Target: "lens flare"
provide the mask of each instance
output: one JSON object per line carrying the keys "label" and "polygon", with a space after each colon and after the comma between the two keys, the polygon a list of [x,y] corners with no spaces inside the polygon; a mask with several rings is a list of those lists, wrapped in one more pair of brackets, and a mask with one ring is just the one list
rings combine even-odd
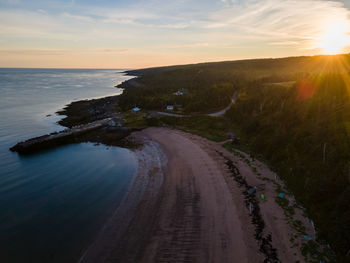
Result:
{"label": "lens flare", "polygon": [[343,50],[346,46],[350,45],[350,37],[349,33],[350,29],[349,27],[349,23],[340,21],[331,24],[325,28],[327,29],[325,30],[323,35],[319,38],[319,42],[318,44],[319,48],[321,48],[324,54],[331,55],[337,54],[343,51]]}

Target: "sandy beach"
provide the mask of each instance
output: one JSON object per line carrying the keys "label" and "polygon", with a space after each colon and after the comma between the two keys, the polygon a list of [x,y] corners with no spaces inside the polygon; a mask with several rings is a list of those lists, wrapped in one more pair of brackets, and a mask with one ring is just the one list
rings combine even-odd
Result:
{"label": "sandy beach", "polygon": [[[263,164],[250,158],[243,153],[239,157],[227,151],[218,143],[211,142],[203,138],[180,131],[166,128],[149,128],[139,132],[135,132],[131,135],[134,140],[143,143],[143,147],[135,151],[139,161],[138,170],[129,192],[120,206],[101,231],[95,240],[82,256],[79,262],[89,263],[98,262],[266,262],[305,262],[298,246],[303,242],[302,237],[290,226],[282,208],[275,201],[275,180],[283,186],[282,182]],[[259,211],[258,216],[264,227],[257,229],[256,221],[247,205],[244,191],[233,178],[228,165],[228,159],[249,186],[260,186],[257,195],[262,191],[267,199],[258,203]],[[312,227],[309,221],[301,216],[302,212],[296,209],[296,215],[303,224],[307,233],[312,236]],[[293,202],[293,196],[288,196],[290,202]]]}

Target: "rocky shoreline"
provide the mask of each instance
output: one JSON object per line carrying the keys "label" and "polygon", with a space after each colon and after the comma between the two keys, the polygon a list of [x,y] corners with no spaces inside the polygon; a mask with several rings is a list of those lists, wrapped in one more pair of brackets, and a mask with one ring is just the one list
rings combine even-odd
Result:
{"label": "rocky shoreline", "polygon": [[118,95],[96,99],[75,101],[71,103],[66,106],[61,110],[55,113],[65,117],[58,122],[61,125],[70,128],[74,126],[90,123],[99,120],[111,117],[120,117],[116,111],[116,106],[118,103]]}
{"label": "rocky shoreline", "polygon": [[125,127],[122,118],[122,114],[117,112],[119,95],[96,99],[76,101],[69,104],[55,114],[66,116],[57,123],[67,128],[64,131],[48,134],[17,143],[9,150],[23,154],[28,154],[68,144],[85,142],[102,143],[108,146],[116,146],[132,148],[137,145],[133,142],[125,138],[133,132],[141,129]]}

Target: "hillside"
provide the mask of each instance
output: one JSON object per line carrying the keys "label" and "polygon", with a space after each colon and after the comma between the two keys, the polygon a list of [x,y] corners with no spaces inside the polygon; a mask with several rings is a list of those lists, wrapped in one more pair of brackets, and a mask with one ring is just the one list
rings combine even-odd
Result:
{"label": "hillside", "polygon": [[[125,89],[120,98],[119,106],[125,111],[135,106],[150,110],[163,110],[168,105],[178,104],[184,113],[195,114],[205,113],[226,107],[235,91],[238,91],[238,100],[220,122],[225,122],[242,141],[236,146],[267,162],[285,181],[298,200],[307,210],[308,216],[314,220],[318,233],[319,241],[327,240],[342,262],[349,260],[350,239],[350,147],[349,139],[350,125],[350,102],[349,98],[350,80],[350,55],[301,57],[290,58],[235,61],[178,66],[129,71],[129,74],[139,77],[119,86]],[[182,95],[174,95],[178,91],[187,91]]]}
{"label": "hillside", "polygon": [[[267,83],[294,81],[301,78],[306,74],[322,74],[326,72],[331,72],[344,73],[344,64],[349,65],[350,55],[335,57],[320,56],[312,57],[297,57],[278,59],[244,60],[240,61],[194,64],[194,65],[176,66],[129,71],[128,74],[139,76],[137,80],[124,83],[119,86],[126,89],[122,96],[121,105],[124,109],[132,105],[138,105],[144,108],[153,109],[163,109],[169,104],[181,104],[186,113],[212,111],[223,107],[228,104],[235,90],[249,86],[256,86]],[[176,96],[174,93],[185,88],[188,92],[182,96]],[[132,86],[137,88],[137,93],[133,92]]]}

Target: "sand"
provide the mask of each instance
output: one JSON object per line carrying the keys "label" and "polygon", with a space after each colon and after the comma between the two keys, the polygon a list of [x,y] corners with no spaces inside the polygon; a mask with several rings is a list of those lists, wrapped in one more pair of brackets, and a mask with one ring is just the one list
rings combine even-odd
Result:
{"label": "sand", "polygon": [[[150,128],[132,134],[133,138],[143,143],[143,147],[135,152],[139,162],[138,171],[131,188],[121,205],[98,235],[95,241],[86,251],[79,262],[188,262],[263,262],[269,258],[262,251],[263,243],[256,238],[256,227],[252,222],[252,217],[245,203],[244,191],[232,177],[232,172],[228,169],[227,160],[231,160],[250,186],[259,186],[258,196],[262,190],[266,197],[266,201],[259,202],[261,220],[264,220],[263,239],[271,234],[270,251],[276,251],[276,260],[267,262],[304,262],[299,248],[293,245],[302,243],[302,236],[295,237],[296,241],[291,242],[291,237],[297,234],[291,227],[283,211],[274,200],[276,194],[274,181],[279,179],[266,166],[242,153],[238,156],[224,150],[221,145],[191,134],[166,128]],[[307,234],[312,235],[311,223],[299,211],[295,212],[306,228]],[[292,196],[288,196],[291,202],[295,201]],[[283,182],[278,182],[283,188]]]}

